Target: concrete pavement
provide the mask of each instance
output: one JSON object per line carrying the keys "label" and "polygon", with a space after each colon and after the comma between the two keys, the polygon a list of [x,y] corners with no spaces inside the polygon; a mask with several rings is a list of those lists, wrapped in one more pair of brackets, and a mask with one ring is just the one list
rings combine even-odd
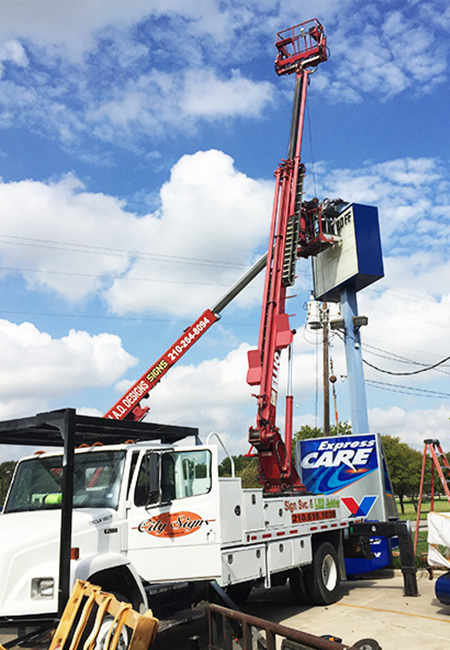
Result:
{"label": "concrete pavement", "polygon": [[439,603],[434,594],[435,578],[429,581],[429,573],[420,569],[417,575],[420,597],[404,597],[403,592],[403,577],[400,571],[386,571],[375,576],[361,580],[344,582],[344,595],[338,603],[324,607],[303,607],[293,606],[289,599],[289,590],[284,587],[265,592],[261,590],[254,590],[244,610],[251,614],[317,635],[332,634],[341,637],[343,642],[350,645],[363,638],[369,637],[377,640],[383,650],[447,650],[450,646],[450,608]]}

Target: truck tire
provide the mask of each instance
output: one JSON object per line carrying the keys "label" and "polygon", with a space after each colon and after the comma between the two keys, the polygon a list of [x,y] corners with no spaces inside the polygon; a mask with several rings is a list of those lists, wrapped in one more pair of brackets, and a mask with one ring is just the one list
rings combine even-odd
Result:
{"label": "truck tire", "polygon": [[[107,637],[110,629],[114,621],[114,617],[107,613],[102,623],[94,646],[94,650],[104,650]],[[123,626],[122,630],[121,630],[117,645],[117,650],[127,650],[130,640],[130,634],[127,627]],[[115,625],[111,633],[110,640],[112,639],[112,635],[116,626]]]}
{"label": "truck tire", "polygon": [[382,650],[380,646],[376,640],[370,638],[366,638],[360,640],[355,643],[353,647],[356,649],[361,650]]}
{"label": "truck tire", "polygon": [[302,605],[307,605],[311,603],[311,600],[307,591],[305,577],[302,570],[300,568],[296,568],[290,573],[289,578],[289,585],[292,597],[295,604]]}
{"label": "truck tire", "polygon": [[[114,618],[111,613],[106,613],[101,624],[94,644],[91,650],[104,650],[109,631],[114,622]],[[92,631],[95,624],[98,609],[95,606],[91,611],[81,638],[77,646],[78,648],[83,648]],[[123,626],[119,637],[116,650],[127,650],[131,638],[130,631],[126,626]],[[123,594],[110,592],[119,602],[127,603],[130,601],[122,595]],[[115,625],[110,635],[114,634]],[[112,637],[111,635],[110,640],[111,642]]]}
{"label": "truck tire", "polygon": [[324,542],[315,549],[312,564],[306,569],[305,574],[306,587],[312,603],[316,605],[328,605],[337,601],[340,595],[340,576],[337,552],[332,544],[328,542]]}

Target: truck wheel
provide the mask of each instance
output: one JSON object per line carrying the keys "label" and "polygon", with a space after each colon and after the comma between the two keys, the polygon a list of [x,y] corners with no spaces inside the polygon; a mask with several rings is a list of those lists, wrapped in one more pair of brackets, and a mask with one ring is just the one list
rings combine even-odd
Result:
{"label": "truck wheel", "polygon": [[366,638],[358,641],[354,644],[353,648],[360,650],[381,650],[380,646],[376,640],[370,638]]}
{"label": "truck wheel", "polygon": [[[110,629],[114,621],[114,617],[108,614],[105,617],[100,627],[94,648],[94,650],[104,650],[106,640]],[[130,639],[129,631],[127,627],[123,626],[117,643],[116,650],[126,650],[128,647]],[[116,626],[115,625],[111,633],[110,640],[111,641]]]}
{"label": "truck wheel", "polygon": [[313,605],[328,605],[338,600],[340,592],[340,577],[337,553],[333,545],[328,542],[324,542],[318,547],[314,553],[312,565],[307,568],[305,572],[306,586]]}
{"label": "truck wheel", "polygon": [[296,568],[290,573],[289,578],[289,585],[291,593],[293,600],[296,604],[302,605],[306,605],[311,603],[311,602],[306,586],[305,577],[302,570],[300,568]]}

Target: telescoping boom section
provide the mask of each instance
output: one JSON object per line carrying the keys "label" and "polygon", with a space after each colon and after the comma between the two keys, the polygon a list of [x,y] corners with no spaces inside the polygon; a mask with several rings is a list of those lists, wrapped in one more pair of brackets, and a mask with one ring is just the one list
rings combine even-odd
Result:
{"label": "telescoping boom section", "polygon": [[266,270],[263,300],[257,349],[248,352],[249,367],[247,381],[251,386],[259,386],[257,397],[257,424],[249,430],[249,442],[258,451],[260,478],[266,494],[276,494],[288,491],[301,492],[305,490],[293,465],[291,457],[292,435],[292,397],[289,386],[286,401],[286,425],[284,441],[276,424],[278,381],[281,353],[286,348],[292,348],[293,334],[288,315],[285,310],[286,290],[295,283],[297,259],[300,255],[301,245],[305,242],[305,209],[303,205],[303,179],[305,172],[301,159],[301,151],[308,79],[310,72],[321,62],[327,60],[326,41],[322,25],[316,20],[312,20],[279,33],[276,45],[278,52],[275,68],[278,75],[296,73],[296,82],[287,159],[282,161],[275,172],[275,186]]}
{"label": "telescoping boom section", "polygon": [[120,420],[125,420],[141,421],[149,411],[149,406],[141,406],[140,401],[148,397],[150,392],[162,378],[180,359],[209,329],[212,325],[220,319],[220,312],[265,268],[267,253],[260,258],[235,283],[216,304],[202,313],[163,354],[127,391],[105,414],[104,417]]}

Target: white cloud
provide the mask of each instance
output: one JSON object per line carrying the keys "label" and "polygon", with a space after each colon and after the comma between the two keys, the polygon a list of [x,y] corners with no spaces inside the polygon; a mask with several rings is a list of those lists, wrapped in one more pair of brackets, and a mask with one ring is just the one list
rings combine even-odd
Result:
{"label": "white cloud", "polygon": [[[30,180],[8,183],[0,183],[0,199],[1,211],[4,216],[0,248],[3,267],[21,272],[31,290],[46,288],[55,291],[71,300],[79,300],[102,287],[102,277],[123,272],[127,267],[129,255],[117,253],[113,255],[106,250],[107,246],[119,245],[124,242],[122,233],[127,233],[136,221],[133,215],[125,212],[121,202],[113,197],[83,192],[82,184],[72,176],[68,176],[57,182],[44,183]],[[98,233],[102,234],[101,241],[104,245],[101,249],[94,243],[99,241]]]}
{"label": "white cloud", "polygon": [[[45,0],[22,2],[21,20],[17,20],[17,2],[5,0],[0,7],[0,60],[23,67],[21,75],[12,73],[0,79],[0,98],[4,106],[3,125],[22,124],[40,133],[44,131],[76,150],[82,140],[84,156],[87,140],[93,137],[133,148],[140,147],[148,136],[166,138],[175,131],[187,133],[199,128],[204,121],[261,117],[272,103],[275,84],[253,77],[259,74],[259,58],[275,55],[273,42],[276,32],[298,22],[298,7],[287,2],[267,6],[250,0],[237,4],[206,1],[191,3],[174,0],[170,2],[133,0],[125,5],[119,0],[99,0],[81,5],[62,0],[57,4]],[[438,3],[420,3],[411,11],[383,11],[372,4],[359,4],[357,10],[353,1],[321,0],[321,18],[328,33],[332,57],[314,81],[316,90],[334,102],[359,102],[367,93],[385,100],[404,92],[425,93],[446,80],[448,63],[448,12],[443,6],[440,22],[437,13]],[[311,16],[315,14],[314,3],[304,3],[303,12],[310,6]]]}
{"label": "white cloud", "polygon": [[45,411],[50,404],[83,389],[111,385],[126,371],[135,364],[136,360],[123,349],[119,336],[106,333],[92,335],[82,331],[70,330],[67,335],[59,339],[53,338],[50,334],[40,331],[32,324],[28,322],[16,324],[0,319],[0,350],[2,361],[0,373],[0,418],[5,419],[15,416]]}
{"label": "white cloud", "polygon": [[[147,309],[179,315],[198,315],[200,311],[214,303],[253,260],[254,251],[262,244],[264,249],[269,227],[269,212],[273,188],[271,182],[256,181],[235,169],[232,158],[219,151],[212,150],[182,157],[172,170],[170,180],[161,188],[161,209],[157,219],[153,216],[141,219],[144,238],[140,241],[158,241],[158,254],[167,259],[158,264],[144,259],[135,260],[124,278],[115,281],[106,296],[111,308],[120,313],[132,310]],[[148,276],[156,280],[150,287],[144,283],[130,284],[130,278]],[[177,255],[186,258],[186,264],[177,263]],[[185,284],[177,285],[177,281]]]}
{"label": "white cloud", "polygon": [[[197,127],[201,121],[239,117],[247,119],[260,115],[271,101],[273,89],[269,82],[249,79],[243,67],[235,71],[229,64],[249,54],[237,32],[253,18],[247,10],[220,8],[213,2],[184,3],[177,0],[149,4],[143,0],[134,0],[126,5],[116,1],[83,3],[83,7],[61,0],[56,11],[52,2],[40,1],[38,12],[35,4],[24,1],[21,5],[29,10],[17,21],[17,4],[6,1],[0,9],[0,61],[9,60],[21,65],[29,61],[27,72],[0,79],[0,101],[9,110],[3,114],[3,125],[23,124],[35,131],[57,137],[74,150],[80,139],[96,137],[102,140],[111,140],[122,146],[142,146],[142,138],[155,135],[165,137],[175,129],[183,132]],[[240,42],[238,53],[234,47],[234,41]]]}
{"label": "white cloud", "polygon": [[218,75],[212,68],[204,67],[196,69],[188,69],[175,74],[155,70],[136,79],[131,79],[115,90],[105,100],[90,104],[87,111],[87,118],[97,136],[106,140],[116,140],[119,132],[126,138],[134,140],[136,131],[148,135],[154,134],[163,135],[168,128],[175,128],[185,132],[195,130],[200,120],[214,121],[239,117],[246,119],[259,117],[267,106],[272,102],[274,89],[270,82],[256,82],[242,76],[239,71],[231,71],[230,75]]}
{"label": "white cloud", "polygon": [[[18,3],[14,0],[3,0],[1,7],[0,38],[4,39],[19,38],[36,45],[47,54],[64,55],[79,63],[84,53],[94,47],[95,40],[105,28],[112,27],[125,30],[143,18],[157,12],[158,3],[153,3],[153,9],[146,0],[133,0],[124,7],[122,0],[99,0],[75,4],[67,0],[62,0],[56,4],[53,0],[41,0],[37,3],[33,0],[20,0],[20,14],[22,19],[18,21]],[[171,5],[176,3],[165,2],[169,10]]]}
{"label": "white cloud", "polygon": [[[450,230],[447,226],[450,215],[448,207],[449,193],[449,174],[442,162],[432,158],[403,158],[376,164],[367,162],[356,169],[341,169],[327,170],[325,165],[320,165],[318,175],[322,184],[321,193],[325,196],[339,196],[352,202],[378,206],[383,252],[392,255],[410,254],[420,246],[421,250],[444,250],[450,243]],[[435,224],[439,223],[438,234]]]}
{"label": "white cloud", "polygon": [[396,437],[400,437],[402,441],[417,449],[423,450],[423,440],[430,438],[437,439],[444,441],[448,439],[449,421],[449,417],[450,409],[442,406],[437,409],[415,409],[407,410],[398,407],[394,407],[387,409],[375,408],[369,411],[370,426],[372,431]]}
{"label": "white cloud", "polygon": [[216,301],[252,263],[256,251],[261,244],[265,250],[273,182],[257,181],[236,170],[231,158],[222,152],[212,150],[182,157],[172,169],[171,178],[161,187],[161,209],[140,218],[126,210],[119,199],[99,193],[88,193],[74,176],[68,176],[57,182],[42,183],[30,180],[12,183],[0,183],[0,210],[5,217],[0,243],[0,251],[4,273],[18,272],[23,276],[30,290],[51,290],[72,301],[78,301],[97,293],[104,297],[112,311],[118,312],[153,310],[178,315],[196,315]]}
{"label": "white cloud", "polygon": [[248,79],[243,78],[238,70],[233,70],[229,80],[220,80],[212,71],[204,70],[192,70],[187,74],[184,90],[181,95],[180,108],[183,107],[187,115],[199,116],[216,119],[220,117],[237,116],[258,117],[267,104],[271,101],[274,93],[274,86],[268,82],[256,83]]}
{"label": "white cloud", "polygon": [[22,67],[26,66],[28,63],[28,59],[24,49],[20,42],[14,40],[0,43],[0,79],[4,71],[4,64],[9,62],[17,66]]}
{"label": "white cloud", "polygon": [[449,48],[448,43],[448,21],[438,21],[435,16],[427,10],[432,4],[418,3],[413,11],[407,11],[412,7],[405,7],[401,10],[388,11],[383,7],[372,4],[360,5],[355,11],[355,3],[350,3],[343,12],[338,12],[336,24],[331,23],[328,33],[334,72],[324,69],[317,82],[331,101],[358,102],[367,94],[375,95],[383,100],[387,100],[407,90],[414,95],[424,94],[446,81],[447,76]]}
{"label": "white cloud", "polygon": [[256,412],[256,400],[251,397],[252,389],[246,383],[248,344],[242,344],[223,358],[214,358],[204,361],[197,365],[177,365],[152,392],[148,404],[151,408],[148,419],[152,421],[198,426],[203,440],[212,431],[222,434],[232,453],[241,453],[248,450],[248,427],[252,411]]}

